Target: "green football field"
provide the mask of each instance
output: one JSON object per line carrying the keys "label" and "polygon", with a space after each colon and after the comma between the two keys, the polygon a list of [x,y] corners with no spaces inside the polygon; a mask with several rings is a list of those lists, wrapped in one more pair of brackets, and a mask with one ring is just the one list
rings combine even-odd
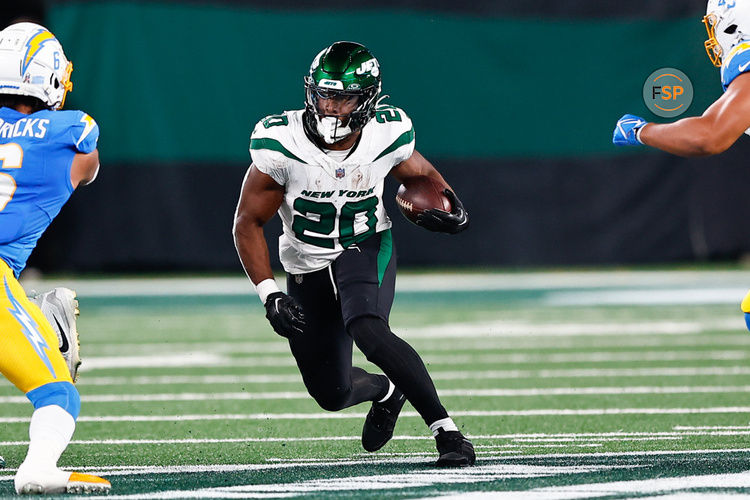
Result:
{"label": "green football field", "polygon": [[[417,498],[444,495],[450,498],[683,498],[750,495],[750,337],[738,306],[750,284],[750,272],[731,270],[680,271],[406,274],[400,277],[391,326],[420,352],[453,419],[476,446],[478,460],[474,468],[444,470],[431,467],[437,455],[429,430],[407,402],[392,441],[376,454],[363,452],[359,439],[368,404],[335,413],[323,412],[306,393],[284,339],[273,334],[247,280],[231,278],[67,281],[78,291],[81,313],[78,324],[84,361],[78,386],[83,404],[77,430],[60,466],[103,475],[113,482],[111,498]],[[12,495],[12,475],[25,454],[31,404],[4,379],[0,383],[0,452],[9,467],[0,471],[0,496]],[[375,371],[360,355],[355,353],[355,363]],[[28,284],[42,292],[55,282]]]}

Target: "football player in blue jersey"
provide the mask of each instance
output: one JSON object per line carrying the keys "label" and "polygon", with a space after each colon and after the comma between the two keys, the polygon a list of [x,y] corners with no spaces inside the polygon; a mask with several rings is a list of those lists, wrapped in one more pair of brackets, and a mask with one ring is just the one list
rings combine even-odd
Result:
{"label": "football player in blue jersey", "polygon": [[19,494],[104,493],[110,490],[110,482],[96,476],[60,470],[57,461],[71,439],[80,408],[80,397],[73,383],[73,375],[58,347],[58,338],[52,326],[40,309],[28,299],[17,279],[39,238],[77,186],[93,182],[99,167],[97,144],[99,131],[96,122],[86,113],[79,111],[59,111],[72,84],[70,80],[72,65],[67,59],[58,40],[44,27],[31,23],[16,23],[0,31],[0,191],[0,333],[0,372],[29,398],[34,407],[29,429],[30,443],[26,457],[15,474],[15,489]]}
{"label": "football player in blue jersey", "polygon": [[[744,133],[750,134],[750,0],[708,0],[706,15],[703,19],[708,35],[705,45],[710,61],[720,69],[721,82],[724,92],[701,116],[684,118],[672,123],[662,124],[650,123],[640,117],[628,114],[618,120],[613,135],[613,144],[623,146],[647,145],[673,154],[687,157],[716,155],[725,151]],[[747,326],[750,330],[750,291],[741,303]]]}

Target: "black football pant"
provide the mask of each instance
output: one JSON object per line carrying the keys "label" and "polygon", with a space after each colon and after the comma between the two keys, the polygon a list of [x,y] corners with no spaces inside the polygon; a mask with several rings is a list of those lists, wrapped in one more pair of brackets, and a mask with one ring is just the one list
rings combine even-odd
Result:
{"label": "black football pant", "polygon": [[[358,244],[347,248],[328,268],[312,273],[287,276],[288,293],[298,301],[304,312],[307,325],[303,333],[289,338],[289,344],[309,393],[324,410],[335,411],[363,402],[382,399],[387,393],[389,379],[399,388],[428,425],[448,416],[439,399],[433,383],[420,356],[410,345],[390,331],[388,319],[394,296],[396,272],[396,258],[389,230],[377,234]],[[360,368],[352,366],[352,351],[353,341],[370,362],[381,368],[387,377],[371,374]]]}

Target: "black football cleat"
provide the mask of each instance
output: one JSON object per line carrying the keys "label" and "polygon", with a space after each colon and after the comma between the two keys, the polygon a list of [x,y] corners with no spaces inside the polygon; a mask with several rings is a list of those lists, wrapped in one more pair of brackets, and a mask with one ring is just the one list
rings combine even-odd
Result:
{"label": "black football cleat", "polygon": [[367,416],[363,427],[362,438],[362,444],[364,449],[369,452],[373,452],[379,450],[392,438],[396,422],[399,414],[406,400],[405,396],[398,388],[394,388],[393,394],[384,402],[373,402],[372,406]]}
{"label": "black football cleat", "polygon": [[446,431],[439,427],[436,439],[436,446],[440,456],[435,464],[438,467],[462,467],[474,465],[476,460],[473,444],[458,431]]}

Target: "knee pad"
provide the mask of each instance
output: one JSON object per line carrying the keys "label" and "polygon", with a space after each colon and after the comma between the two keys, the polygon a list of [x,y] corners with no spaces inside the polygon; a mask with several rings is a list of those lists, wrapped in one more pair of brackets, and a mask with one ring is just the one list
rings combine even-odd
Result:
{"label": "knee pad", "polygon": [[41,386],[25,394],[36,409],[47,406],[54,405],[60,406],[76,420],[80,412],[80,406],[81,406],[79,393],[73,384],[69,382],[53,382]]}

